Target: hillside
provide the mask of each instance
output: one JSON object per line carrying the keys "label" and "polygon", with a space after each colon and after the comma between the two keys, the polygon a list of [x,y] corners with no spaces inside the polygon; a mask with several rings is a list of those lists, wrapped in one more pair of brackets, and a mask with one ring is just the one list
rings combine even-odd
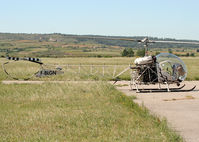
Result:
{"label": "hillside", "polygon": [[[144,46],[135,42],[127,41],[115,40],[105,39],[108,38],[125,38],[142,39],[145,37],[124,37],[89,35],[72,35],[55,33],[51,34],[35,34],[13,33],[0,33],[0,56],[5,56],[7,52],[9,55],[22,56],[46,57],[114,57],[121,56],[121,53],[124,48],[132,48],[135,50],[139,49]],[[197,45],[193,45],[173,44],[166,44],[159,43],[150,45],[151,51],[168,51],[169,48],[173,49],[173,51],[181,52],[185,52],[184,55],[188,52],[195,52],[198,47]],[[149,37],[149,39],[154,40],[172,40],[177,41],[174,39],[164,39]],[[191,41],[189,40],[180,40],[183,41]]]}

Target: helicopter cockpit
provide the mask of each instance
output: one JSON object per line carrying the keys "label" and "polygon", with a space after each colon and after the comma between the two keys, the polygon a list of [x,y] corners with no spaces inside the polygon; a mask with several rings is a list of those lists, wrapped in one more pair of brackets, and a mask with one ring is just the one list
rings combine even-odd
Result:
{"label": "helicopter cockpit", "polygon": [[185,79],[187,75],[187,70],[185,65],[183,61],[175,55],[168,53],[162,53],[156,56],[157,60],[157,64],[158,80],[161,81],[167,81],[165,82],[172,81],[177,81],[181,82],[181,81],[185,80]]}

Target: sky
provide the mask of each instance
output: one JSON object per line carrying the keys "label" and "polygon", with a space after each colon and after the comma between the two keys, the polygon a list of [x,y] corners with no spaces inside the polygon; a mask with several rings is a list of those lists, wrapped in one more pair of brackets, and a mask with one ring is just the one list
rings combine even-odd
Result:
{"label": "sky", "polygon": [[0,32],[19,33],[56,33],[71,34],[86,35],[90,34],[95,35],[118,36],[150,36],[162,38],[190,39],[199,40],[199,0],[0,0]]}

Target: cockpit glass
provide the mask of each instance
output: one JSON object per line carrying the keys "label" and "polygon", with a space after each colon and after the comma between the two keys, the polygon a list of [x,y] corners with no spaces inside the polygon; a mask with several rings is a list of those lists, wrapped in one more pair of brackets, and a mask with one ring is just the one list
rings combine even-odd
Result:
{"label": "cockpit glass", "polygon": [[163,72],[171,76],[172,76],[172,78],[176,79],[185,80],[185,79],[187,75],[187,71],[186,67],[184,63],[180,58],[175,55],[168,53],[162,53],[156,56],[157,60],[157,63],[159,63],[159,67],[161,70]]}

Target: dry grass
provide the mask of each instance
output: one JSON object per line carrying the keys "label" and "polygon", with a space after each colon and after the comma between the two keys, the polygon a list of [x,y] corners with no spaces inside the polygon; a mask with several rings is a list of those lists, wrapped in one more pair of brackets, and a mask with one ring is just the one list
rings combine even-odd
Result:
{"label": "dry grass", "polygon": [[0,141],[73,141],[107,141],[112,142],[131,141],[147,142],[150,141],[160,141],[171,142],[182,141],[182,139],[167,127],[166,121],[161,121],[157,118],[151,116],[145,108],[141,108],[132,102],[132,98],[128,98],[118,91],[111,85],[103,82],[99,83],[87,84],[74,84],[70,83],[60,84],[46,84],[48,83],[40,84],[28,84],[18,85],[14,84],[10,85],[6,85],[0,84]]}
{"label": "dry grass", "polygon": [[185,63],[187,67],[188,71],[187,81],[188,80],[199,80],[199,57],[183,57],[182,59]]}
{"label": "dry grass", "polygon": [[[102,64],[109,65],[124,65],[117,68],[117,70],[116,74],[117,74],[127,67],[131,64],[132,64],[135,58],[123,58],[117,57],[119,58],[43,58],[42,61],[46,64],[51,64],[59,66],[60,65],[74,64],[79,65],[79,64],[84,65],[84,64],[97,65],[104,65]],[[78,72],[78,66],[67,70],[65,65],[64,70],[65,68],[65,74],[63,75],[54,76],[43,78],[32,78],[32,80],[108,80],[112,79],[113,74],[114,66],[105,68],[105,76],[102,76],[102,67],[94,68],[93,67],[93,72],[99,71],[97,72],[99,73],[93,74],[93,75],[89,73],[90,71],[90,67],[85,68],[82,67],[81,73],[79,74],[73,71]],[[23,75],[27,77],[39,69],[39,66],[34,64],[35,63],[24,63],[20,62],[18,63],[16,62],[12,64],[8,64],[8,71],[15,76],[22,76],[23,79]],[[187,67],[188,71],[188,73],[187,80],[199,80],[199,69],[198,71],[199,63],[199,57],[183,57],[182,59],[185,63]],[[7,78],[7,77],[4,72],[0,68],[0,80],[3,80]],[[130,79],[130,71],[127,72],[121,76],[121,79]],[[1,59],[1,63],[6,61],[5,59]]]}

